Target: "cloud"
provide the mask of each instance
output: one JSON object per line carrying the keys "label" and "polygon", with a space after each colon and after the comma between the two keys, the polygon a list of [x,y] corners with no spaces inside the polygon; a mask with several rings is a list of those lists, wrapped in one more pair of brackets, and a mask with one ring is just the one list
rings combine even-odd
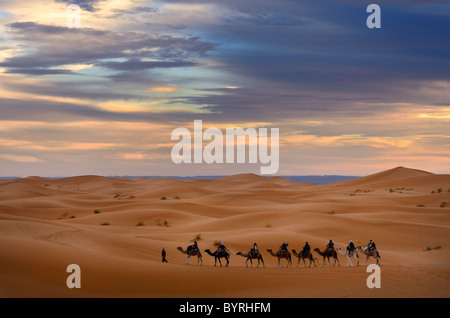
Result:
{"label": "cloud", "polygon": [[8,154],[0,154],[0,159],[12,161],[22,163],[38,162],[42,160],[32,156],[30,156],[12,155]]}
{"label": "cloud", "polygon": [[67,5],[74,4],[81,6],[79,7],[81,8],[88,11],[93,11],[97,10],[97,4],[98,4],[106,0],[55,0],[55,2],[66,3]]}
{"label": "cloud", "polygon": [[[450,98],[450,76],[445,67],[450,61],[450,32],[450,13],[448,1],[421,1],[379,0],[382,11],[382,29],[370,30],[365,26],[367,4],[360,1],[234,0],[221,1],[199,0],[162,0],[147,6],[141,1],[49,0],[35,18],[40,2],[31,1],[30,8],[23,8],[12,2],[0,1],[8,12],[12,12],[3,23],[0,36],[3,41],[0,59],[0,125],[2,153],[12,156],[38,158],[42,174],[65,174],[69,163],[77,162],[69,173],[116,174],[120,172],[155,173],[166,171],[180,174],[246,172],[248,167],[173,167],[168,156],[168,137],[174,127],[190,127],[194,119],[202,119],[205,126],[223,128],[233,125],[260,125],[280,128],[283,158],[280,172],[301,173],[299,165],[317,173],[334,172],[354,173],[430,161],[448,170],[448,134]],[[77,3],[83,8],[83,29],[66,28],[64,4]],[[14,170],[15,161],[3,159],[0,174],[16,171],[35,174],[36,162],[23,162]],[[83,154],[74,158],[73,150]]]}
{"label": "cloud", "polygon": [[101,62],[97,63],[97,66],[104,67],[115,70],[127,71],[131,71],[147,69],[162,68],[188,67],[196,66],[196,63],[188,61],[144,61],[140,59],[134,58],[121,62]]}
{"label": "cloud", "polygon": [[180,88],[173,85],[169,85],[167,86],[154,86],[147,89],[146,90],[147,92],[158,93],[173,93],[178,91],[179,89]]}
{"label": "cloud", "polygon": [[117,92],[107,83],[97,83],[87,80],[77,85],[73,85],[73,81],[45,82],[30,83],[13,81],[9,82],[6,80],[2,85],[11,92],[23,92],[37,96],[53,96],[65,98],[69,98],[87,101],[127,100],[131,100],[132,99],[138,101],[149,100],[150,98],[142,95],[122,92]]}
{"label": "cloud", "polygon": [[46,100],[8,99],[0,98],[0,118],[4,121],[44,121],[50,124],[54,122],[67,122],[93,120],[98,121],[139,122],[160,123],[169,122],[174,123],[187,122],[191,122],[200,115],[190,111],[177,109],[164,111],[151,111],[151,107],[148,111],[133,111],[125,109],[120,109],[120,111],[106,110],[93,105],[82,105],[74,103]]}
{"label": "cloud", "polygon": [[[187,67],[197,65],[193,62],[186,60],[199,56],[203,56],[208,52],[215,49],[216,44],[203,41],[198,37],[176,37],[168,35],[158,35],[142,32],[131,32],[121,33],[108,30],[99,30],[86,28],[72,29],[51,25],[45,25],[33,22],[15,22],[8,25],[12,37],[17,41],[22,41],[34,50],[25,50],[21,53],[5,59],[0,66],[7,68],[11,72],[19,72],[24,69],[28,70],[35,69],[39,72],[44,72],[44,68],[54,68],[62,65],[83,64],[91,64],[95,66],[103,66],[121,70],[132,68],[151,68],[162,67],[166,68],[183,66]],[[124,61],[115,62],[110,59],[124,59]],[[152,63],[143,59],[153,59]]]}
{"label": "cloud", "polygon": [[113,11],[115,13],[107,18],[117,18],[121,17],[125,15],[148,14],[146,13],[155,13],[160,12],[158,8],[149,7],[145,6],[140,6],[136,7],[132,7],[131,9],[112,9],[112,13]]}
{"label": "cloud", "polygon": [[68,70],[60,69],[50,69],[30,68],[31,69],[23,68],[12,68],[8,70],[4,73],[16,74],[35,75],[39,76],[44,75],[55,75],[68,74],[72,74],[72,71]]}

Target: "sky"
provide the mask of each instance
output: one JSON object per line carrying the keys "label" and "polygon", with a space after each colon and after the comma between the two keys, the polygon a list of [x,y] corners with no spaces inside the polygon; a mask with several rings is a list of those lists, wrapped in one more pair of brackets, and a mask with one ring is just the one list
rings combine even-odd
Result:
{"label": "sky", "polygon": [[[173,129],[184,127],[193,131],[194,120],[202,120],[204,128],[279,128],[279,175],[366,175],[398,166],[404,166],[439,173],[450,173],[450,1],[350,0],[337,1],[265,0],[39,0],[0,1],[0,176],[43,176],[56,177],[82,175],[129,176],[170,176],[225,175],[260,172],[261,163],[219,164],[174,164],[170,153],[177,141],[170,140]],[[381,28],[368,29],[366,22],[369,15],[365,10],[373,2],[381,7]],[[68,28],[69,4],[80,6],[80,28]]]}

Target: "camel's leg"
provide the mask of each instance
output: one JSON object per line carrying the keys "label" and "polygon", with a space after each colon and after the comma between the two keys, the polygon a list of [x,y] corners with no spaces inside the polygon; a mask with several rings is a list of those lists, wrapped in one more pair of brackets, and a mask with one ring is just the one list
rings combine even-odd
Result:
{"label": "camel's leg", "polygon": [[357,266],[359,266],[359,256],[356,254],[353,255],[353,256],[357,261]]}
{"label": "camel's leg", "polygon": [[348,254],[347,257],[347,266],[349,266],[349,262],[352,267],[353,267],[353,265],[349,256]]}
{"label": "camel's leg", "polygon": [[258,259],[258,265],[259,267],[259,263],[262,262],[264,269],[265,267],[265,265],[262,257],[261,255]]}

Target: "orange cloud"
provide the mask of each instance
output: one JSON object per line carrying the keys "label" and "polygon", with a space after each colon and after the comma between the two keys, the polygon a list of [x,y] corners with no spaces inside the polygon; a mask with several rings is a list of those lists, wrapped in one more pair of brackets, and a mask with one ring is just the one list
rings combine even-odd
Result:
{"label": "orange cloud", "polygon": [[144,91],[147,91],[145,92],[158,93],[172,93],[177,91],[180,89],[176,86],[172,85],[167,85],[169,86],[164,86],[152,87]]}
{"label": "orange cloud", "polygon": [[0,157],[0,159],[8,160],[11,161],[28,163],[33,162],[38,162],[42,160],[32,156],[12,155],[8,154],[1,154]]}

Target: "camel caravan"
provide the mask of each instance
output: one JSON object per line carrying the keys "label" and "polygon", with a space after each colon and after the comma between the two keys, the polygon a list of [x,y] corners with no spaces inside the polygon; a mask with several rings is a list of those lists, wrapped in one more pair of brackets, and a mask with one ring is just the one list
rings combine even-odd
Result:
{"label": "camel caravan", "polygon": [[[370,257],[373,257],[378,265],[381,258],[374,242],[371,240],[364,250],[361,246],[355,246],[351,240],[345,251],[338,247],[334,248],[334,243],[331,239],[322,252],[318,247],[312,250],[322,258],[322,267],[328,262],[329,268],[333,260],[333,266],[340,265],[338,257],[338,253],[345,256],[347,260],[347,266],[353,266],[351,259],[352,257],[357,261],[356,266],[359,266],[360,261],[359,256],[366,255],[366,262],[371,264]],[[288,244],[284,241],[275,254],[271,248],[266,251],[272,256],[278,258],[278,267],[283,267],[282,260],[286,260],[286,267],[292,267],[292,256],[298,258],[297,266],[298,268],[302,260],[305,267],[307,267],[306,260],[309,261],[308,268],[312,265],[316,267],[316,260],[319,264],[319,259],[314,258],[310,245],[307,241],[305,245],[297,254],[296,250],[292,249],[292,254],[288,249]],[[221,267],[223,258],[226,262],[225,267],[230,266],[230,252],[225,246],[223,241],[214,253],[209,248],[203,251],[215,259],[214,267],[218,261]],[[256,243],[253,246],[247,253],[238,252],[235,254],[245,258],[246,268],[250,260],[250,267],[253,267],[253,260],[258,261],[257,268],[262,262],[262,266],[265,267],[263,257]],[[176,247],[180,252],[187,255],[186,258],[187,264],[191,264],[193,255],[197,257],[197,264],[202,265],[202,255],[197,243],[195,240],[193,245],[188,246],[186,250],[181,247]],[[167,262],[164,254],[162,259]]]}

